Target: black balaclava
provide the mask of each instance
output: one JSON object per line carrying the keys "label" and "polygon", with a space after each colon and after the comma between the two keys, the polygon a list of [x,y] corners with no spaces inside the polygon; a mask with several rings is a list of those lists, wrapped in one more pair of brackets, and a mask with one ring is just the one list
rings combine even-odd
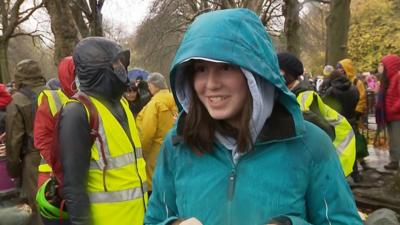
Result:
{"label": "black balaclava", "polygon": [[[74,50],[73,57],[75,68],[75,72],[80,84],[79,89],[84,92],[97,98],[114,103],[119,102],[124,92],[129,85],[129,80],[127,74],[127,67],[129,64],[130,51],[123,51],[120,45],[112,41],[102,37],[90,37],[84,39],[78,43]],[[119,60],[123,63],[113,67],[113,63]]]}

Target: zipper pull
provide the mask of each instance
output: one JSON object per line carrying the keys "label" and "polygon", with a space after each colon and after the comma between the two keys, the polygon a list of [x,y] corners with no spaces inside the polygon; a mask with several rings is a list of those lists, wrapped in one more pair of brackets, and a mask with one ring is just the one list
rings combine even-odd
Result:
{"label": "zipper pull", "polygon": [[235,171],[232,171],[229,177],[228,195],[228,199],[231,200],[233,199],[233,196],[235,188],[235,182],[236,176]]}

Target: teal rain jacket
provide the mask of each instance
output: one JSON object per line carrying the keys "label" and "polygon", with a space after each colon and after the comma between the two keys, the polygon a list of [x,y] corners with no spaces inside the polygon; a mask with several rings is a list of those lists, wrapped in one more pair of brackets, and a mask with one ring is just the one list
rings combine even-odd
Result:
{"label": "teal rain jacket", "polygon": [[[153,192],[149,201],[144,224],[170,224],[173,220],[195,217],[205,225],[258,225],[267,224],[272,218],[283,217],[289,218],[294,225],[314,224],[319,225],[361,225],[352,194],[346,182],[335,150],[328,136],[315,126],[304,121],[294,95],[287,89],[280,74],[276,55],[270,39],[256,15],[247,9],[229,9],[204,14],[198,17],[187,31],[177,52],[171,68],[171,85],[176,98],[176,78],[179,74],[179,67],[182,62],[194,57],[200,57],[232,63],[260,76],[275,86],[276,92],[276,99],[271,117],[267,120],[253,149],[239,159],[237,163],[233,162],[231,152],[216,140],[213,153],[200,155],[193,153],[180,137],[179,124],[169,132],[160,151],[153,179]],[[179,102],[182,106],[188,102]]]}

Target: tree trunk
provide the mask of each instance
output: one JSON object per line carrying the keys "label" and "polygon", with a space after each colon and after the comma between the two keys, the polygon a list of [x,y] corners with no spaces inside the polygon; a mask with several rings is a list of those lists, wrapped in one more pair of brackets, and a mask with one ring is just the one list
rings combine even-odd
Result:
{"label": "tree trunk", "polygon": [[8,40],[3,40],[5,39],[0,38],[0,78],[0,83],[6,83],[10,81],[11,80],[8,67]]}
{"label": "tree trunk", "polygon": [[91,33],[91,36],[104,36],[102,24],[102,16],[101,12],[97,12],[94,16],[95,18],[91,21],[90,21],[89,25]]}
{"label": "tree trunk", "polygon": [[78,36],[79,34],[76,26],[70,9],[68,4],[69,0],[45,0],[45,6],[51,19],[51,26],[55,39],[55,47],[54,60],[56,64],[63,58],[67,56],[72,55],[73,50],[75,46],[79,40]]}
{"label": "tree trunk", "polygon": [[338,61],[347,57],[347,44],[349,27],[350,19],[350,0],[331,0],[330,7],[330,12],[326,20],[327,27],[326,58],[326,64],[331,65],[336,65]]}
{"label": "tree trunk", "polygon": [[89,29],[86,23],[81,10],[78,5],[77,7],[75,0],[70,6],[71,12],[78,30],[80,34],[79,38],[84,38],[89,36]]}
{"label": "tree trunk", "polygon": [[102,17],[101,9],[103,5],[104,1],[101,1],[94,0],[90,1],[90,7],[92,12],[90,18],[88,18],[89,20],[89,24],[91,35],[92,36],[103,36]]}
{"label": "tree trunk", "polygon": [[300,37],[299,35],[300,21],[299,17],[300,7],[298,0],[284,0],[283,10],[283,14],[285,18],[284,29],[284,31],[286,39],[286,50],[291,53],[297,56],[301,55],[300,54]]}

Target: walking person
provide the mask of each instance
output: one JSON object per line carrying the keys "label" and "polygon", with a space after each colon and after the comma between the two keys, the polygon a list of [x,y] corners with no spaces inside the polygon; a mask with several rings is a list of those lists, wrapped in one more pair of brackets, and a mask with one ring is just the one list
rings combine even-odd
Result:
{"label": "walking person", "polygon": [[242,225],[247,224],[316,224],[320,225],[337,224],[362,224],[357,212],[352,195],[343,175],[338,158],[329,137],[313,124],[304,121],[294,95],[287,89],[279,70],[276,55],[269,37],[257,15],[248,9],[229,9],[206,13],[197,17],[186,32],[174,58],[170,75],[172,92],[183,110],[174,127],[167,135],[160,151],[155,172],[153,176],[153,191],[146,214],[145,224],[217,225],[224,224]]}

